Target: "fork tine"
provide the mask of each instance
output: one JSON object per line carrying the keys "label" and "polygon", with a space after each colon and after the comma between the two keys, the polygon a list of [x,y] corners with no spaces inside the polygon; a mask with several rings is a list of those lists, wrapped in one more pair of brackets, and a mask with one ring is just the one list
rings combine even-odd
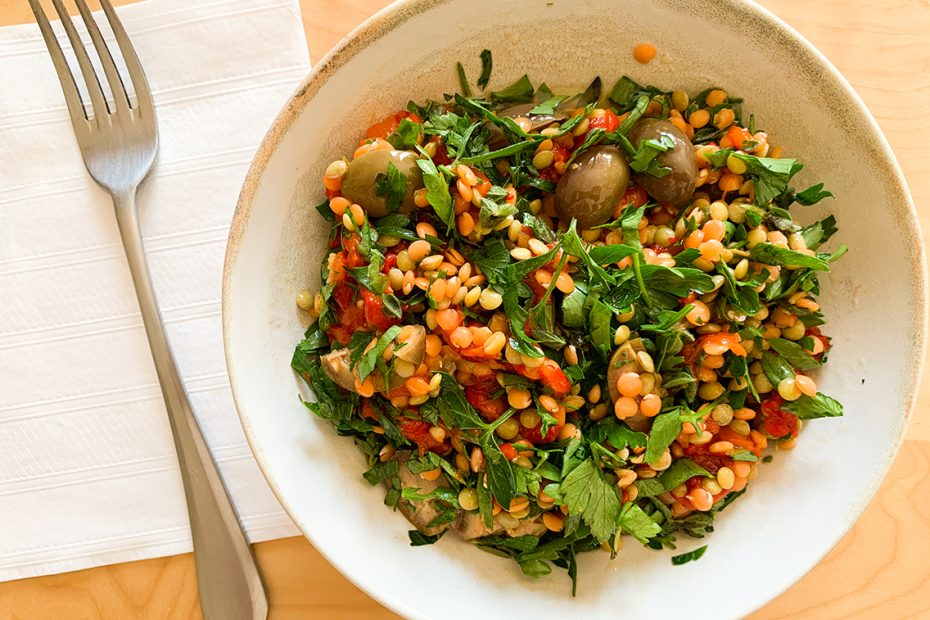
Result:
{"label": "fork tine", "polygon": [[104,94],[94,68],[68,12],[61,0],[53,0],[53,4],[63,26],[70,41],[90,97],[95,117],[103,117],[109,114]]}
{"label": "fork tine", "polygon": [[[127,92],[116,65],[97,24],[84,0],[76,0],[76,4],[93,42],[102,65],[108,82],[114,97],[117,112],[128,112],[130,106]],[[59,3],[60,0],[53,0]]]}
{"label": "fork tine", "polygon": [[[100,0],[101,6],[109,22],[125,62],[137,96],[139,111],[147,115],[154,115],[154,109],[150,89],[141,64],[129,38],[111,3],[107,0]],[[79,5],[84,5],[84,0],[77,0]]]}
{"label": "fork tine", "polygon": [[46,15],[38,0],[28,0],[35,17],[55,67],[63,92],[73,127],[79,137],[85,135],[90,126],[74,77]]}

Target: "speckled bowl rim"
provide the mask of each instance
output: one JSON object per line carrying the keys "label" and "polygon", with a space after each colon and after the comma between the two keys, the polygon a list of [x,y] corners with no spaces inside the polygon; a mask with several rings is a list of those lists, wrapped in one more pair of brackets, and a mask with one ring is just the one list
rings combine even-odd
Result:
{"label": "speckled bowl rim", "polygon": [[[875,152],[886,167],[882,174],[899,195],[891,203],[899,205],[897,215],[907,219],[902,224],[911,237],[904,240],[914,259],[910,275],[915,297],[922,302],[919,308],[912,308],[911,324],[916,325],[913,371],[903,384],[907,406],[903,421],[887,454],[883,472],[867,483],[844,528],[838,528],[831,545],[805,573],[809,573],[855,524],[885,478],[900,448],[915,405],[927,349],[928,293],[926,257],[915,206],[902,171],[881,129],[862,99],[836,67],[812,44],[774,13],[750,0],[714,0],[715,9],[737,14],[747,23],[753,22],[782,36],[774,44],[790,46],[806,66],[817,69],[833,78],[835,83],[824,82],[832,99],[864,117],[868,124],[866,147]],[[274,120],[257,151],[244,182],[231,223],[223,271],[222,292],[223,338],[230,384],[237,410],[245,435],[259,467],[276,497],[306,538],[319,549],[318,534],[300,528],[298,518],[266,467],[263,448],[239,405],[235,366],[230,354],[229,337],[230,282],[253,205],[254,198],[269,160],[301,111],[331,77],[362,50],[389,33],[409,19],[437,7],[457,0],[398,0],[373,15],[349,33],[316,64]],[[367,584],[356,581],[350,569],[342,559],[321,551],[328,561],[360,589],[394,611],[406,616],[417,614],[406,602],[391,595],[369,590]],[[754,601],[750,607],[740,611],[739,616],[748,614],[776,598],[794,584],[789,584],[766,600]]]}

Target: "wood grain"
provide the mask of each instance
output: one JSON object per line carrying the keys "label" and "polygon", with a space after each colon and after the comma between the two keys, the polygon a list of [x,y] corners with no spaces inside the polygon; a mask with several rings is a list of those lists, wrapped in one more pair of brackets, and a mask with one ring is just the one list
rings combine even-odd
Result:
{"label": "wood grain", "polygon": [[[752,620],[862,618],[899,619],[930,616],[930,381],[925,380],[919,393],[916,411],[902,450],[880,492],[855,527],[821,563],[784,594],[751,616]],[[930,2],[925,0],[761,0],[763,4],[807,37],[844,73],[869,106],[888,137],[909,180],[923,229],[930,230],[930,162],[927,138],[930,133],[930,116],[923,111],[930,92]],[[192,555],[181,555],[0,584],[0,620],[48,618],[177,619],[199,618]],[[397,617],[364,594],[342,576],[303,538],[293,538],[254,545],[268,588],[273,619],[318,617],[367,620]],[[312,58],[318,61],[339,39],[371,14],[389,4],[387,0],[302,0],[303,19]],[[0,0],[0,25],[32,21],[24,0]]]}

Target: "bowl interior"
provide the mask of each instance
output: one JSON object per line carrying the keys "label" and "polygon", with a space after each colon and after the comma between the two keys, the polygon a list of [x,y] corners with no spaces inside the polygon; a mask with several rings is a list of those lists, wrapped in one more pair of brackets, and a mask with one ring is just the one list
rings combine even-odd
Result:
{"label": "bowl interior", "polygon": [[[743,615],[776,595],[810,569],[855,521],[884,475],[901,439],[923,357],[926,303],[922,251],[912,205],[898,168],[874,122],[848,86],[820,56],[773,18],[753,6],[735,2],[613,1],[433,1],[402,2],[373,19],[319,66],[282,112],[262,147],[246,183],[232,229],[224,282],[224,326],[230,377],[245,431],[271,486],[298,526],[341,571],[376,597],[406,616],[462,618],[516,608],[542,616],[618,611],[725,617]],[[319,288],[319,264],[328,231],[312,208],[323,199],[320,177],[329,161],[351,152],[365,127],[413,99],[438,98],[457,89],[455,61],[462,61],[472,79],[479,73],[478,53],[491,48],[494,60],[491,88],[500,88],[526,72],[535,84],[578,88],[600,74],[608,87],[624,73],[643,83],[695,92],[713,83],[745,98],[744,113],[751,112],[772,141],[807,164],[796,184],[824,181],[837,197],[814,207],[795,207],[796,216],[808,223],[832,210],[840,224],[837,240],[849,246],[849,253],[822,282],[822,302],[835,347],[818,385],[846,404],[846,417],[809,423],[794,453],[778,453],[743,497],[720,516],[716,533],[703,541],[680,540],[682,550],[709,543],[708,553],[698,562],[673,568],[667,552],[650,552],[631,541],[614,562],[598,552],[582,555],[578,596],[572,599],[568,579],[560,572],[536,581],[524,578],[510,561],[488,555],[449,536],[432,548],[410,548],[405,519],[383,507],[383,489],[369,487],[360,475],[365,462],[357,449],[302,407],[296,395],[309,396],[289,367],[290,356],[307,323],[293,302],[298,290]],[[704,596],[708,575],[726,575],[728,596],[716,599],[712,610],[696,611],[691,601]],[[640,41],[656,42],[660,55],[646,67],[633,62],[631,50]]]}

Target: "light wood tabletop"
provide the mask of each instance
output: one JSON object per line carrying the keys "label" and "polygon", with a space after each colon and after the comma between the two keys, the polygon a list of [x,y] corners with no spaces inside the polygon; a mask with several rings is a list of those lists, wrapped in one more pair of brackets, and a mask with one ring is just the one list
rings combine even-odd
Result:
{"label": "light wood tabletop", "polygon": [[[902,449],[880,491],[854,528],[818,566],[789,590],[754,614],[752,619],[903,618],[930,617],[930,379],[925,375],[916,410]],[[930,116],[924,110],[930,95],[930,1],[919,0],[761,0],[763,4],[815,44],[851,82],[873,112],[896,153],[909,182],[924,231],[930,231]],[[78,618],[199,618],[193,556],[181,555],[0,584],[0,620]],[[380,619],[397,617],[345,580],[304,538],[291,538],[254,545],[267,584],[273,619],[298,618]],[[350,30],[389,2],[385,0],[300,0],[311,58],[318,60]],[[0,26],[32,21],[26,0],[0,0]]]}

